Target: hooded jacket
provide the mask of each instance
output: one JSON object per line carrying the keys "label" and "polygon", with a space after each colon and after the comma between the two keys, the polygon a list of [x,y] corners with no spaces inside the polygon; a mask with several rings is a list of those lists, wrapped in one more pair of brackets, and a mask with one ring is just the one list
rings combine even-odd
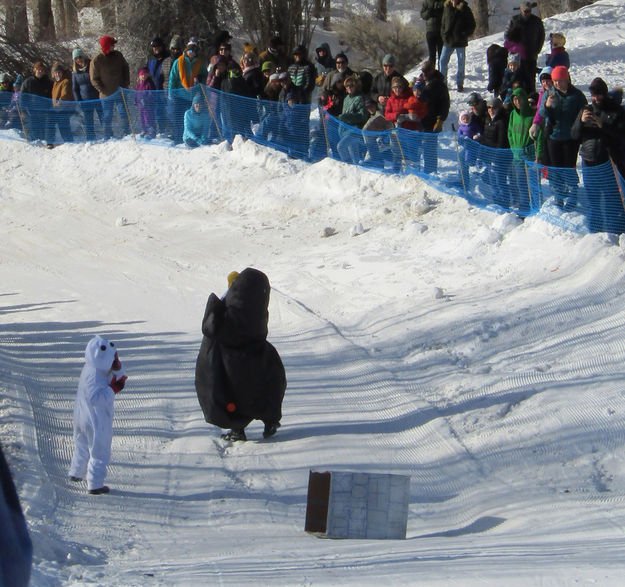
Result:
{"label": "hooded jacket", "polygon": [[524,89],[519,87],[513,91],[511,101],[514,103],[513,97],[518,96],[520,103],[520,110],[513,106],[510,113],[508,125],[508,141],[511,149],[524,149],[534,143],[529,135],[529,129],[532,124],[534,113],[529,106],[527,93]]}
{"label": "hooded jacket", "polygon": [[281,406],[287,383],[284,368],[278,352],[266,339],[268,331],[268,310],[270,287],[267,276],[259,270],[248,268],[241,272],[222,299],[213,293],[209,297],[202,323],[203,338],[196,364],[195,381],[197,395],[206,421],[220,427],[237,429],[244,428],[254,419],[277,424],[282,417]]}
{"label": "hooded jacket", "polygon": [[191,108],[186,111],[184,117],[184,124],[183,141],[191,140],[201,145],[206,143],[207,138],[210,125],[210,119],[208,113],[204,107],[198,114],[193,107],[197,102],[203,104],[205,98],[200,94],[196,94],[193,99]]}
{"label": "hooded jacket", "polygon": [[[318,46],[316,48],[316,61],[315,65],[317,76],[329,73],[335,68],[335,60],[332,54],[330,46],[327,42],[323,42]],[[325,50],[326,54],[322,57],[319,56],[319,50]]]}

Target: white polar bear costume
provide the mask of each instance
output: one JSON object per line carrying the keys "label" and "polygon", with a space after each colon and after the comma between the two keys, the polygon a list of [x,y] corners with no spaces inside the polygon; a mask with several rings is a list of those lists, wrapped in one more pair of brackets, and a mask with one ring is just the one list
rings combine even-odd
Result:
{"label": "white polar bear costume", "polygon": [[110,385],[114,378],[120,379],[123,375],[123,370],[116,356],[116,347],[113,343],[98,335],[88,342],[85,353],[85,363],[80,376],[74,410],[74,438],[75,446],[69,473],[71,477],[86,478],[89,490],[103,488],[106,474],[106,468],[110,460],[115,393]]}

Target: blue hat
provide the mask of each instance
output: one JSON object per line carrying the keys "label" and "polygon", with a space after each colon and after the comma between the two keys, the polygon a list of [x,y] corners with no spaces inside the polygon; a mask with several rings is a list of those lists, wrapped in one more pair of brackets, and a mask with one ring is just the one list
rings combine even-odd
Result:
{"label": "blue hat", "polygon": [[80,57],[86,58],[87,57],[83,50],[79,48],[75,48],[72,53],[72,60],[74,60]]}
{"label": "blue hat", "polygon": [[198,93],[193,97],[192,104],[194,105],[200,103],[198,104],[203,104],[203,99],[201,94],[199,93]]}
{"label": "blue hat", "polygon": [[413,86],[413,90],[417,90],[422,91],[425,89],[425,83],[421,80],[417,80]]}
{"label": "blue hat", "polygon": [[551,78],[552,68],[552,67],[547,66],[542,69],[539,75],[539,79],[540,81],[543,77],[544,76]]}
{"label": "blue hat", "polygon": [[386,54],[383,59],[382,63],[385,64],[395,65],[395,57],[391,54]]}

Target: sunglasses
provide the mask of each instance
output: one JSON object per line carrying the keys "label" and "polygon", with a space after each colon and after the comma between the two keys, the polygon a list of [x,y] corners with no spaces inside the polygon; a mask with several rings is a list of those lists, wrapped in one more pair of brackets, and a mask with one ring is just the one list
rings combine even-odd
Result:
{"label": "sunglasses", "polygon": [[342,64],[347,63],[343,60],[336,60],[336,64]]}
{"label": "sunglasses", "polygon": [[393,64],[387,63],[383,64],[383,66],[384,68],[389,67],[393,67]]}
{"label": "sunglasses", "polygon": [[401,86],[393,86],[392,89],[395,90],[400,90],[404,88]]}

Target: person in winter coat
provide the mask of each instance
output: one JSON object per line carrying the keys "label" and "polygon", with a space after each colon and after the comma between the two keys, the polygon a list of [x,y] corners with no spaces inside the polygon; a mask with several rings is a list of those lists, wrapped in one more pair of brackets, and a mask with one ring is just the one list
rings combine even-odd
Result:
{"label": "person in winter coat", "polygon": [[570,69],[570,60],[569,55],[565,48],[566,38],[562,33],[552,33],[549,35],[551,50],[550,54],[546,58],[546,66],[553,68],[560,65],[564,66],[568,69]]}
{"label": "person in winter coat", "polygon": [[519,55],[510,53],[508,60],[508,65],[505,71],[500,90],[499,96],[508,112],[512,110],[513,106],[511,102],[511,96],[514,89],[518,87],[524,87],[526,80],[521,68],[521,60]]}
{"label": "person in winter coat", "polygon": [[379,110],[376,102],[370,97],[366,97],[364,104],[369,116],[368,120],[363,127],[363,138],[367,152],[362,163],[376,168],[384,168],[384,162],[386,158],[382,153],[381,145],[385,153],[389,153],[390,149],[387,147],[388,139],[388,132],[383,135],[376,134],[387,131],[393,128],[393,124],[389,122]]}
{"label": "person in winter coat", "polygon": [[172,125],[172,136],[175,143],[181,142],[184,128],[184,113],[190,108],[193,96],[192,89],[197,85],[206,83],[208,72],[206,62],[199,56],[199,42],[195,37],[191,37],[188,42],[183,53],[172,65],[169,78],[168,91],[170,120]]}
{"label": "person in winter coat", "polygon": [[[98,92],[100,99],[110,97],[121,88],[129,88],[130,80],[129,66],[122,53],[115,49],[116,39],[110,36],[104,36],[100,38],[101,52],[91,61],[89,73],[91,82]],[[103,101],[103,121],[105,138],[113,138],[112,122],[115,109],[117,109],[122,125],[121,131],[123,135],[129,134],[129,124],[122,98],[113,97]]]}
{"label": "person in winter coat", "polygon": [[371,97],[378,103],[378,107],[381,113],[384,114],[387,101],[392,93],[391,88],[393,79],[397,77],[402,78],[407,88],[408,83],[401,73],[395,68],[396,61],[394,56],[390,54],[386,54],[383,59],[382,64],[382,71],[376,74],[373,80],[371,90]]}
{"label": "person in winter coat", "polygon": [[587,104],[587,100],[583,93],[571,84],[568,70],[563,66],[558,66],[552,70],[551,76],[554,86],[549,92],[540,109],[540,115],[547,119],[551,130],[547,139],[547,149],[551,166],[562,169],[550,171],[551,184],[556,200],[556,205],[568,209],[575,207],[578,181],[577,173],[575,169],[577,160],[579,145],[578,141],[572,137],[571,132],[572,126],[582,108]]}
{"label": "person in winter coat", "polygon": [[402,126],[405,116],[398,120],[398,116],[408,114],[407,102],[413,97],[412,92],[409,87],[404,78],[400,77],[396,77],[392,79],[391,94],[387,100],[384,115],[387,120],[397,127]]}
{"label": "person in winter coat", "polygon": [[165,78],[163,72],[163,65],[165,61],[170,55],[169,50],[165,47],[165,43],[162,38],[157,36],[152,39],[150,43],[150,55],[147,60],[145,67],[147,68],[157,90],[164,90]]}
{"label": "person in winter coat", "polygon": [[344,79],[344,86],[346,91],[346,95],[343,101],[342,111],[338,118],[344,124],[354,128],[339,127],[339,136],[341,137],[337,145],[337,151],[342,160],[353,163],[358,163],[364,154],[364,145],[361,132],[358,132],[354,129],[361,129],[367,121],[369,117],[364,105],[364,97],[361,91],[361,85],[358,76],[352,75]]}
{"label": "person in winter coat", "polygon": [[421,8],[420,15],[426,24],[426,42],[428,49],[428,60],[435,64],[440,64],[440,58],[443,46],[443,39],[441,33],[441,25],[443,10],[444,0],[424,0]]}
{"label": "person in winter coat", "polygon": [[591,104],[583,107],[580,111],[571,129],[571,137],[581,143],[580,154],[582,161],[582,171],[588,206],[588,223],[590,231],[604,231],[616,233],[625,233],[625,213],[614,173],[608,162],[612,160],[622,175],[625,168],[622,149],[622,141],[625,136],[625,111],[608,96],[608,86],[602,78],[594,78],[590,84]]}
{"label": "person in winter coat", "polygon": [[274,36],[269,41],[267,49],[259,54],[260,62],[262,64],[268,61],[272,62],[276,72],[280,74],[281,73],[287,72],[289,65],[289,58],[286,52],[286,45],[282,39],[278,36]]}
{"label": "person in winter coat", "polygon": [[36,141],[38,140],[47,141],[49,134],[49,104],[40,98],[51,99],[52,86],[52,82],[50,78],[47,74],[45,65],[41,61],[37,61],[33,66],[33,75],[28,77],[23,81],[19,97],[19,104],[24,120],[27,141]]}
{"label": "person in winter coat", "polygon": [[322,86],[324,91],[329,91],[339,80],[343,81],[348,76],[353,74],[355,72],[349,67],[347,56],[343,53],[338,53],[335,59],[335,69],[327,73],[324,79]]}
{"label": "person in winter coat", "polygon": [[137,106],[142,135],[147,138],[154,138],[156,134],[156,127],[155,104],[157,96],[154,92],[156,88],[153,80],[147,68],[141,68],[138,72],[138,79],[136,87],[135,102]]}
{"label": "person in winter coat", "polygon": [[312,93],[315,87],[316,79],[316,73],[315,66],[308,60],[306,47],[299,45],[293,51],[294,62],[288,68],[288,73],[293,85],[299,89],[303,97],[305,103],[311,104]]}
{"label": "person in winter coat", "polygon": [[510,51],[520,54],[522,71],[526,79],[524,86],[529,92],[534,91],[537,66],[537,59],[542,49],[545,38],[544,26],[540,18],[532,13],[532,8],[536,6],[537,2],[522,1],[519,7],[519,13],[511,18],[504,34],[504,46]]}
{"label": "person in winter coat", "polygon": [[475,121],[479,127],[479,134],[481,134],[485,125],[488,116],[488,112],[486,100],[484,100],[480,94],[476,92],[472,92],[469,96],[467,103],[469,105],[472,121]]}
{"label": "person in winter coat", "polygon": [[529,130],[532,124],[534,113],[529,105],[527,94],[523,88],[519,87],[512,92],[511,103],[513,107],[510,113],[508,124],[508,141],[513,157],[510,169],[511,175],[511,207],[517,207],[523,212],[529,212],[530,201],[525,164],[525,160],[533,160],[535,155],[533,142],[529,134]]}
{"label": "person in winter coat", "polygon": [[184,128],[183,139],[185,144],[191,148],[196,148],[209,142],[210,119],[206,109],[204,98],[201,94],[196,94],[193,99],[191,108],[185,113],[184,120]]}
{"label": "person in winter coat", "polygon": [[242,62],[242,76],[247,88],[246,95],[251,98],[257,98],[262,97],[266,81],[259,64],[257,55],[252,52],[247,52],[243,55]]}
{"label": "person in winter coat", "polygon": [[0,526],[2,530],[0,534],[0,585],[14,587],[29,587],[32,566],[33,547],[26,522],[8,463],[0,445]]}
{"label": "person in winter coat", "polygon": [[53,109],[50,113],[49,117],[50,131],[50,141],[55,142],[56,129],[58,129],[62,139],[66,142],[73,142],[73,136],[70,125],[70,120],[71,116],[75,111],[73,103],[74,99],[72,88],[70,72],[59,62],[55,62],[52,67],[51,72],[53,80],[52,94],[51,92]]}
{"label": "person in winter coat", "polygon": [[539,81],[541,85],[541,89],[538,96],[536,111],[529,132],[530,137],[535,141],[535,148],[536,162],[540,163],[544,165],[549,165],[549,160],[547,148],[547,137],[546,120],[540,113],[542,107],[550,91],[553,87],[553,82],[551,78],[552,68],[546,67],[541,70],[539,77]]}
{"label": "person in winter coat", "polygon": [[[169,134],[170,130],[169,121],[167,115],[167,101],[165,93],[161,91],[165,89],[165,76],[164,67],[166,63],[171,63],[170,59],[171,55],[165,44],[164,40],[161,37],[157,36],[150,41],[150,53],[145,66],[149,73],[155,87],[159,92],[152,95],[152,107],[154,114],[154,131],[158,130],[161,134]],[[167,77],[170,72],[170,67],[167,72]]]}
{"label": "person in winter coat", "polygon": [[22,82],[23,84],[23,78],[21,74],[18,74],[13,84],[12,92],[10,96],[9,104],[5,111],[5,117],[3,123],[5,129],[18,129],[19,131],[23,131],[23,125],[22,118],[20,115],[20,108],[19,104]]}
{"label": "person in winter coat", "polygon": [[171,71],[172,66],[180,57],[182,55],[185,48],[185,44],[182,36],[177,34],[172,36],[169,46],[169,56],[164,59],[161,64],[163,80],[163,89],[168,90]]}
{"label": "person in winter coat", "polygon": [[440,59],[440,70],[447,84],[447,76],[448,66],[452,53],[456,53],[458,63],[456,80],[457,84],[457,90],[460,92],[464,91],[466,49],[469,39],[476,27],[476,22],[472,11],[468,4],[465,0],[445,0],[441,24],[441,32],[443,40],[443,47]]}
{"label": "person in winter coat", "polygon": [[124,373],[115,344],[97,334],[88,342],[85,352],[85,364],[81,372],[75,404],[73,420],[74,430],[74,450],[69,471],[69,479],[73,482],[80,482],[86,477],[88,492],[93,495],[109,493],[109,488],[104,484],[107,466],[110,460],[113,427],[114,405],[114,397],[124,388],[127,377]]}
{"label": "person in winter coat", "polygon": [[245,429],[253,419],[261,420],[264,424],[263,438],[273,437],[279,427],[282,416],[282,403],[287,384],[284,367],[276,348],[267,341],[270,286],[267,276],[255,268],[247,268],[239,274],[233,272],[228,276],[229,288],[221,299],[214,292],[209,295],[202,323],[203,337],[196,364],[195,387],[206,422],[231,430],[222,436],[225,440],[238,441],[247,440]]}
{"label": "person in winter coat", "polygon": [[335,68],[335,60],[332,54],[330,46],[327,42],[322,42],[316,48],[316,58],[315,67],[317,76],[316,81],[317,86],[322,86],[328,73],[332,72]]}
{"label": "person in winter coat", "polygon": [[3,128],[7,120],[7,115],[10,108],[13,88],[13,81],[8,73],[3,73],[0,77],[0,126]]}
{"label": "person in winter coat", "polygon": [[492,198],[494,203],[506,208],[511,207],[511,194],[509,180],[511,157],[507,135],[508,117],[500,98],[492,97],[487,100],[488,118],[481,136],[477,141],[490,149],[481,152],[480,157],[487,165],[485,173],[485,181],[493,189]]}
{"label": "person in winter coat", "polygon": [[[206,62],[199,56],[199,41],[193,36],[188,42],[184,52],[172,66],[168,88],[170,95],[177,90],[185,89],[188,91],[196,85],[200,83],[205,84],[208,72]],[[187,95],[189,102],[192,100],[188,92]],[[184,93],[179,94],[184,97]]]}
{"label": "person in winter coat", "polygon": [[491,44],[487,50],[488,80],[487,91],[499,96],[508,60],[508,52],[506,48],[496,44]]}
{"label": "person in winter coat", "polygon": [[82,49],[76,47],[72,53],[73,64],[72,75],[72,90],[75,101],[79,102],[78,106],[83,116],[85,132],[85,137],[87,141],[93,141],[96,139],[95,128],[95,114],[97,111],[98,117],[101,123],[103,117],[102,104],[98,99],[99,94],[92,84],[89,73],[90,64],[90,60]]}
{"label": "person in winter coat", "polygon": [[467,110],[464,110],[459,113],[458,120],[458,131],[457,131],[459,140],[462,139],[474,139],[482,133],[482,128],[477,118],[473,117],[471,111]]}
{"label": "person in winter coat", "polygon": [[442,73],[435,69],[434,64],[426,60],[421,66],[421,72],[420,79],[426,84],[421,97],[427,103],[427,115],[420,121],[426,134],[423,138],[424,154],[424,171],[429,174],[437,171],[438,151],[438,135],[443,129],[443,125],[449,114],[450,104],[449,92],[444,80]]}

